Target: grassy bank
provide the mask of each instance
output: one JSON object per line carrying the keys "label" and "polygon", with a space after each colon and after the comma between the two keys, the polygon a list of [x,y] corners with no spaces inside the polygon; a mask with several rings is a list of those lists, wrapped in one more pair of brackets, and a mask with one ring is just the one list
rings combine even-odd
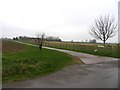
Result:
{"label": "grassy bank", "polygon": [[81,63],[82,65],[82,62],[80,62],[79,61],[76,57],[73,57],[69,55],[62,52],[55,51],[46,49],[42,49],[42,51],[38,51],[40,50],[36,47],[34,47],[17,43],[16,42],[6,41],[4,40],[2,44],[3,48],[2,63],[2,78],[3,82],[11,81],[22,80],[31,78],[39,76],[39,77],[44,75],[49,74],[56,71],[61,69],[67,65],[75,63]]}

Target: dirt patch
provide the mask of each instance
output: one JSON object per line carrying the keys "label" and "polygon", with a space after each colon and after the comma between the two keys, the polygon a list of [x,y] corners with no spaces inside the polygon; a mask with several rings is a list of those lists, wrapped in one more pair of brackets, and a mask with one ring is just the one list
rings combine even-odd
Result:
{"label": "dirt patch", "polygon": [[24,45],[14,42],[7,40],[2,40],[2,52],[16,52],[23,51],[25,49],[25,45]]}
{"label": "dirt patch", "polygon": [[83,55],[79,56],[79,58],[88,58],[85,56],[81,56]]}
{"label": "dirt patch", "polygon": [[69,65],[80,64],[84,64],[81,60],[81,59],[76,56],[68,55],[73,58],[72,59],[72,60],[69,64]]}

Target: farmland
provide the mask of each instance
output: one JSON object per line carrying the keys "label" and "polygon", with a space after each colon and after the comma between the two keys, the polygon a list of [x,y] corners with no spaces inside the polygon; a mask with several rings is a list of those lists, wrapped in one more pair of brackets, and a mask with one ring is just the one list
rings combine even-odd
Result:
{"label": "farmland", "polygon": [[52,50],[44,49],[43,48],[41,52],[37,47],[36,47],[25,45],[10,41],[11,40],[3,40],[2,43],[2,74],[2,78],[3,82],[7,82],[19,80],[23,80],[38,77],[42,77],[40,76],[46,75],[59,70],[68,65],[75,64],[83,64],[78,58],[74,57],[71,56],[65,53]]}
{"label": "farmland", "polygon": [[47,46],[57,48],[69,50],[80,52],[92,54],[96,55],[105,56],[118,58],[119,57],[120,59],[120,50],[118,49],[120,49],[118,45],[114,44],[106,44],[105,48],[104,46],[103,48],[102,44],[92,44],[78,43],[73,43],[59,42],[45,42],[44,45]]}
{"label": "farmland", "polygon": [[[120,47],[119,49],[120,45],[114,44],[106,44],[104,48],[103,45],[104,44],[97,44],[83,43],[68,42],[55,42],[45,41],[44,44],[44,46],[56,48],[70,50],[80,52],[91,54],[95,55],[104,56],[111,57],[120,58]],[[21,41],[29,43],[36,44],[35,41],[31,40],[21,40]]]}

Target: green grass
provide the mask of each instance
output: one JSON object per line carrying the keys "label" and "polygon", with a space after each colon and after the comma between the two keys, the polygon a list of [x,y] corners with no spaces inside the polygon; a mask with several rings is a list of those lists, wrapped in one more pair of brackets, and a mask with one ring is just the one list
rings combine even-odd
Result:
{"label": "green grass", "polygon": [[[62,52],[54,51],[55,50],[42,49],[42,51],[41,51],[36,47],[35,47],[24,45],[24,47],[22,51],[18,51],[6,50],[8,52],[3,52],[2,57],[2,76],[3,76],[2,78],[3,82],[14,81],[19,80],[23,80],[35,77],[46,75],[59,70],[66,66],[67,65],[72,64],[74,59],[73,57],[69,55]],[[6,41],[7,43],[11,43],[11,41]],[[16,44],[15,42],[12,43]],[[3,50],[5,50],[4,48]],[[17,45],[16,46],[17,48]]]}

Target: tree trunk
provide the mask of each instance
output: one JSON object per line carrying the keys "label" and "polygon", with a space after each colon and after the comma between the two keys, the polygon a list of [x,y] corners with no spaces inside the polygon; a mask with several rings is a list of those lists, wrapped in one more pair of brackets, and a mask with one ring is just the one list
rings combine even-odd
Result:
{"label": "tree trunk", "polygon": [[39,48],[41,52],[42,46],[42,41],[39,45]]}
{"label": "tree trunk", "polygon": [[41,52],[41,45],[39,45],[39,49]]}
{"label": "tree trunk", "polygon": [[105,47],[105,41],[104,39],[103,44]]}

